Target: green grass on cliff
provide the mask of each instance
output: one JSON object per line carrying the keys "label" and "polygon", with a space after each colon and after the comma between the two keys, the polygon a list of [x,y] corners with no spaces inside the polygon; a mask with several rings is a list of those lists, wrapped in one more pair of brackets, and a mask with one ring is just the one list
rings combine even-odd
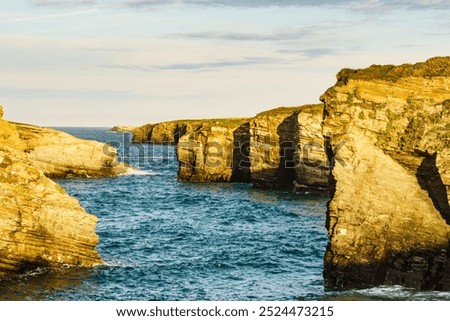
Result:
{"label": "green grass on cliff", "polygon": [[236,124],[240,124],[245,123],[245,122],[250,120],[252,118],[219,118],[215,119],[186,119],[170,121],[166,121],[158,123],[150,123],[142,126],[154,126],[162,124],[177,124],[181,125],[186,124],[186,125],[195,124],[209,124],[214,125],[212,124],[218,123],[219,125]]}
{"label": "green grass on cliff", "polygon": [[165,124],[167,125],[174,124],[181,126],[186,125],[200,125],[208,127],[212,126],[231,127],[236,127],[240,126],[244,124],[250,120],[250,118],[220,118],[216,119],[189,119],[170,121],[163,122],[159,123],[143,125],[146,126],[155,126]]}
{"label": "green grass on cliff", "polygon": [[323,108],[323,104],[313,104],[311,105],[306,105],[290,107],[280,107],[266,111],[260,113],[255,117],[266,116],[274,116],[282,114],[291,114],[295,112],[300,111],[303,109],[310,108],[319,108],[317,107]]}
{"label": "green grass on cliff", "polygon": [[[139,127],[140,128],[147,126],[155,126],[163,124],[169,125],[172,124],[176,124],[180,126],[187,125],[201,125],[204,127],[218,126],[223,127],[232,128],[241,126],[250,121],[253,117],[248,118],[228,118],[206,119],[188,119],[169,121],[158,123],[153,124],[149,124]],[[311,104],[309,105],[298,106],[290,107],[280,107],[259,113],[256,117],[265,116],[288,115],[301,110],[306,109],[311,109],[317,108],[321,113],[323,108],[323,104]]]}
{"label": "green grass on cliff", "polygon": [[436,77],[450,77],[450,57],[435,57],[424,62],[413,64],[404,64],[399,66],[391,65],[373,65],[367,68],[355,70],[346,68],[341,70],[337,75],[338,85],[346,85],[350,79],[371,80],[377,79],[394,82],[401,78],[412,77],[423,77],[427,78]]}

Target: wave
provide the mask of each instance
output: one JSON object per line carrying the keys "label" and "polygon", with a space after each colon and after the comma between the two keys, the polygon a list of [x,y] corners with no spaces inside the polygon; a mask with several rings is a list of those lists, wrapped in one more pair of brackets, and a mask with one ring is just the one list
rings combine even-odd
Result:
{"label": "wave", "polygon": [[138,268],[142,267],[138,264],[136,263],[126,263],[115,259],[111,259],[113,260],[103,262],[102,264],[98,265],[99,267],[114,268],[123,268],[128,269],[133,268]]}
{"label": "wave", "polygon": [[141,170],[133,168],[128,168],[125,173],[120,176],[154,176],[158,174],[150,170]]}

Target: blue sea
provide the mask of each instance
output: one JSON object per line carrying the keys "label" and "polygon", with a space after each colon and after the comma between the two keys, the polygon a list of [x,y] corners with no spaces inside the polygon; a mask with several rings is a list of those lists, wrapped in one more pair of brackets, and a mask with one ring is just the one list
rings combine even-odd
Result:
{"label": "blue sea", "polygon": [[58,181],[68,193],[77,198],[88,211],[99,217],[97,232],[100,237],[98,250],[106,264],[92,269],[69,268],[53,270],[41,269],[0,282],[0,300],[145,300],[168,301],[205,300],[209,301],[238,300],[276,301],[293,300],[450,300],[450,293],[422,292],[396,287],[385,287],[363,290],[336,292],[325,288],[322,275],[324,254],[327,243],[327,232],[325,228],[326,196],[299,195],[286,191],[259,190],[247,184],[196,184],[177,181],[177,165],[174,147],[165,145],[130,145],[130,134],[114,133],[105,128],[58,128],[76,136],[112,144],[119,149],[122,159],[139,169],[131,175],[101,179],[75,179]]}

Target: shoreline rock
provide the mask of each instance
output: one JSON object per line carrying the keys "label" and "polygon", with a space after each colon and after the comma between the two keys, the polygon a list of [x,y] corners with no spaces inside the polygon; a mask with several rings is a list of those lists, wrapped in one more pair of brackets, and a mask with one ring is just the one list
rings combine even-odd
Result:
{"label": "shoreline rock", "polygon": [[110,131],[114,132],[125,133],[129,133],[134,132],[132,131],[136,129],[136,126],[115,126],[111,128]]}
{"label": "shoreline rock", "polygon": [[325,149],[321,128],[323,104],[294,107],[281,107],[261,113],[250,119],[226,119],[210,121],[198,129],[181,137],[177,149],[179,164],[178,178],[183,181],[200,182],[251,182],[254,186],[262,188],[288,188],[307,193],[320,193],[328,189],[329,181],[329,165]]}
{"label": "shoreline rock", "polygon": [[249,125],[247,119],[225,119],[214,121],[209,123],[205,123],[198,129],[181,137],[177,146],[177,156],[179,163],[178,179],[183,181],[198,182],[245,182],[249,181],[249,168],[247,164],[248,159],[242,151],[246,148],[241,146],[249,140]]}
{"label": "shoreline rock", "polygon": [[323,104],[294,107],[281,107],[258,114],[251,122],[250,148],[251,180],[254,186],[265,188],[286,188],[293,189],[299,192],[316,193],[328,190],[330,169],[325,149],[324,139],[322,135],[321,123],[323,118]]}
{"label": "shoreline rock", "polygon": [[[26,142],[22,141],[15,125],[0,118],[0,203],[0,233],[2,237],[0,241],[0,278],[4,277],[13,273],[20,273],[40,267],[53,267],[70,266],[91,267],[103,263],[95,248],[98,243],[98,237],[95,232],[97,218],[84,210],[76,199],[70,196],[57,184],[47,177],[43,173],[29,157],[25,152],[28,146]],[[0,115],[4,114],[0,105]]]}
{"label": "shoreline rock", "polygon": [[205,122],[209,122],[205,120],[180,120],[178,121],[172,121],[153,124],[148,124],[138,127],[133,130],[133,136],[132,143],[137,144],[141,143],[144,144],[150,143],[159,144],[178,144],[179,139],[184,135],[192,132],[201,128]]}
{"label": "shoreline rock", "polygon": [[12,123],[16,128],[21,141],[25,144],[24,150],[32,162],[45,173],[45,175],[51,178],[62,178],[85,177],[87,178],[110,177],[127,173],[128,166],[117,161],[117,151],[109,145],[93,141],[80,139],[64,132],[32,125],[16,123]]}
{"label": "shoreline rock", "polygon": [[339,73],[337,83],[322,96],[325,106],[324,135],[328,135],[333,154],[339,153],[340,161],[335,161],[332,173],[335,182],[332,201],[328,205],[327,222],[330,241],[326,252],[324,275],[328,286],[336,288],[364,288],[382,285],[397,285],[424,290],[450,290],[450,220],[448,166],[450,162],[448,133],[450,121],[450,58],[433,58],[424,63],[398,66],[373,66],[363,70],[354,71],[346,69]]}

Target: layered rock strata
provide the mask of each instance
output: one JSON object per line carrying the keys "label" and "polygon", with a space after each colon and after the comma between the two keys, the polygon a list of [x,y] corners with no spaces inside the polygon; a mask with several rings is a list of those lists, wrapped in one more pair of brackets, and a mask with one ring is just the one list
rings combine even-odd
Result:
{"label": "layered rock strata", "polygon": [[337,288],[363,288],[385,284],[390,285],[394,284],[425,290],[450,290],[450,208],[449,204],[450,126],[450,58],[433,58],[424,63],[398,66],[375,66],[362,70],[344,70],[339,73],[337,84],[326,92],[322,98],[325,104],[324,135],[328,137],[331,158],[335,161],[332,173],[335,182],[333,197],[328,207],[327,224],[330,239],[325,258],[325,277],[328,285]]}
{"label": "layered rock strata", "polygon": [[110,131],[114,132],[123,133],[130,133],[137,128],[134,126],[115,126],[111,128]]}
{"label": "layered rock strata", "polygon": [[321,127],[323,115],[323,104],[309,105],[297,107],[283,107],[267,111],[259,114],[250,121],[250,143],[251,181],[256,186],[270,188],[290,188],[294,187],[299,190],[310,191],[327,190],[329,183],[329,169]]}
{"label": "layered rock strata", "polygon": [[261,113],[251,120],[250,125],[250,140],[251,176],[252,182],[255,186],[267,188],[275,188],[292,187],[295,180],[295,167],[294,158],[297,134],[299,130],[298,117],[299,107],[287,108],[283,107]]}
{"label": "layered rock strata", "polygon": [[363,288],[381,285],[397,285],[426,290],[450,290],[450,133],[450,57],[438,58],[414,65],[390,66],[374,66],[361,70],[344,69],[337,75],[338,82],[321,97],[324,105],[314,105],[292,108],[280,108],[260,114],[239,124],[208,124],[192,121],[193,126],[180,130],[179,121],[160,125],[148,125],[137,134],[137,141],[179,141],[178,152],[180,163],[179,178],[188,181],[250,181],[257,186],[275,188],[294,187],[303,191],[332,190],[332,199],[328,205],[327,224],[330,240],[326,251],[324,275],[328,286],[335,288]]}
{"label": "layered rock strata", "polygon": [[79,139],[64,132],[32,125],[14,123],[21,140],[25,145],[24,149],[31,161],[49,177],[54,178],[89,177],[106,177],[119,175],[127,172],[128,168],[125,164],[118,162],[117,157],[117,151],[109,145],[93,141]]}
{"label": "layered rock strata", "polygon": [[329,190],[330,184],[330,163],[328,159],[326,142],[322,133],[323,108],[323,104],[309,105],[304,106],[299,110],[297,118],[298,129],[294,137],[295,145],[294,161],[295,165],[295,189],[298,191],[303,191],[315,193]]}
{"label": "layered rock strata", "polygon": [[182,136],[177,147],[177,155],[179,163],[179,167],[178,178],[183,181],[200,182],[248,182],[250,177],[249,163],[247,146],[249,139],[249,124],[247,119],[222,119],[203,124],[199,129]]}
{"label": "layered rock strata", "polygon": [[205,125],[206,125],[215,120],[182,120],[178,121],[172,121],[153,124],[147,124],[136,128],[132,131],[133,135],[133,139],[132,142],[136,144],[140,143],[147,144],[145,143],[164,144],[178,144],[179,139],[184,135],[188,133],[192,133],[193,131],[198,130]]}
{"label": "layered rock strata", "polygon": [[[14,272],[22,272],[40,267],[57,267],[68,265],[87,267],[102,263],[101,259],[95,249],[98,242],[98,237],[95,233],[97,218],[84,210],[76,199],[72,198],[57,184],[45,176],[43,172],[30,160],[25,152],[28,145],[21,139],[15,125],[0,119],[0,266],[0,278]],[[0,106],[0,115],[4,114]]]}
{"label": "layered rock strata", "polygon": [[296,188],[303,191],[315,191],[327,189],[329,177],[329,166],[325,150],[321,127],[323,105],[308,105],[300,107],[282,107],[262,113],[251,119],[223,120],[217,120],[205,123],[198,129],[181,137],[177,149],[177,153],[180,167],[178,176],[180,180],[202,182],[252,182],[255,186],[269,188]]}

